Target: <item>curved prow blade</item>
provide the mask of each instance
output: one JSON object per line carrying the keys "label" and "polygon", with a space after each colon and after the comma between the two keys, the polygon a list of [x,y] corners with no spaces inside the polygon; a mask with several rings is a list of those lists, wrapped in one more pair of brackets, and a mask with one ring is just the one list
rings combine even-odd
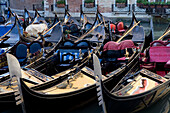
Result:
{"label": "curved prow blade", "polygon": [[15,94],[14,92],[16,102],[16,106],[17,105],[21,104],[23,112],[23,113],[27,113],[25,111],[24,101],[23,100],[22,92],[21,88],[20,79],[22,75],[21,72],[21,68],[19,63],[16,57],[8,53],[6,53],[8,64],[9,71],[11,79],[12,79],[11,82],[12,85],[16,86],[14,89]]}
{"label": "curved prow blade", "polygon": [[93,55],[93,61],[94,69],[94,73],[96,80],[97,93],[99,104],[99,106],[102,105],[103,111],[105,113],[107,113],[105,105],[103,98],[102,90],[101,83],[102,78],[101,67],[98,57],[94,54]]}
{"label": "curved prow blade", "polygon": [[21,68],[19,63],[15,56],[12,55],[8,53],[5,55],[7,56],[9,71],[11,79],[13,76],[16,76],[20,78],[21,76]]}

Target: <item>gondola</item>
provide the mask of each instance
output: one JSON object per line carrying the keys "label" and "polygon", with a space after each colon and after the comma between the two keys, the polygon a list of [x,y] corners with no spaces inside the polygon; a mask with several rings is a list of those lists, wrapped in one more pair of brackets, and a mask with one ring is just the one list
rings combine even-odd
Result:
{"label": "gondola", "polygon": [[[37,10],[35,10],[35,15],[33,19],[32,20],[32,21],[29,21],[29,24],[28,21],[29,20],[30,20],[30,18],[28,11],[27,12],[26,10],[24,15],[28,17],[24,17],[24,25],[23,23],[24,32],[22,37],[21,40],[28,42],[30,42],[37,39],[38,38],[40,33],[43,34],[49,35],[51,30],[49,32],[45,32],[53,26],[50,25],[49,27],[48,24],[44,18],[39,14]],[[58,18],[55,14],[55,19],[57,19]],[[54,25],[54,24],[55,23],[51,24]],[[27,23],[27,27],[26,25]]]}
{"label": "gondola", "polygon": [[[88,52],[91,47],[88,41],[80,41],[76,43],[69,41],[63,41],[59,42],[58,40],[59,46],[55,46],[53,50],[50,52],[48,52],[52,54],[47,54],[46,58],[41,58],[34,62],[33,62],[25,67],[23,67],[23,69],[27,74],[28,75],[33,76],[38,73],[43,75],[45,74],[52,75],[52,74],[54,75],[49,78],[55,78],[63,73],[64,73],[65,76],[64,79],[67,75],[69,71],[71,74],[70,70],[73,70],[71,69],[67,70],[66,67],[61,67],[63,64],[64,66],[67,65],[68,67],[68,61],[64,62],[61,62],[60,59],[65,58],[63,59],[67,59],[67,57],[63,55],[63,58],[62,55],[64,50],[68,50],[64,52],[70,53],[72,48],[73,52],[77,52],[73,55],[75,55],[75,63],[74,62],[73,62],[71,66],[76,66],[75,64],[76,62],[76,64],[78,63],[79,65],[79,61],[77,61],[78,58],[81,62],[81,58],[85,59],[84,58],[85,55],[87,58]],[[2,98],[0,95],[1,99],[4,99],[4,101],[2,103],[5,105],[10,100],[12,101],[8,103],[13,107],[15,107],[14,104],[14,95],[11,95],[15,93],[12,90],[10,93],[2,92],[4,96]],[[1,75],[1,82],[4,81],[10,81],[8,73],[5,74]],[[53,37],[53,41],[52,38],[48,38],[51,39],[48,41],[53,42],[57,40],[55,40],[56,36],[56,35],[54,32],[54,35],[52,32]],[[57,71],[55,70],[58,69],[54,67],[58,67],[59,69],[57,70],[62,71],[63,71],[64,68],[65,71],[60,73]],[[33,81],[29,79],[29,80],[26,81],[32,81],[31,83],[36,84],[39,82],[33,82]],[[58,31],[60,30],[55,30],[59,28],[57,26],[56,29],[53,31]],[[66,45],[71,45],[69,44],[73,44],[71,47]],[[46,71],[44,73],[44,69],[48,71]],[[5,99],[7,97],[10,99]],[[63,33],[61,32],[60,32],[61,35]],[[81,50],[81,53],[76,53],[79,52],[80,52]],[[58,32],[56,32],[56,33],[60,33]],[[68,59],[70,59],[69,56]],[[86,61],[87,63],[86,59],[84,62]],[[52,70],[50,69],[51,67],[52,69]],[[75,68],[73,69],[74,71],[75,69]],[[55,74],[55,75],[53,74],[54,72]],[[11,88],[8,89],[11,90]],[[52,71],[54,70],[55,72]],[[39,76],[41,75],[36,75]],[[54,52],[54,56],[53,54]],[[73,54],[72,52],[71,54]],[[50,70],[50,74],[49,72]],[[43,72],[44,74],[42,74]],[[26,79],[28,79],[27,77]],[[59,34],[57,35],[58,36]],[[50,57],[47,57],[48,56]],[[53,64],[55,65],[52,65]],[[56,74],[57,73],[59,74]]]}
{"label": "gondola", "polygon": [[15,16],[11,11],[9,7],[8,10],[7,18],[6,20],[3,16],[4,20],[3,19],[4,23],[0,25],[0,31],[1,29],[0,38],[0,43],[1,53],[5,52],[8,47],[10,47],[16,43],[16,41],[20,40],[19,39],[16,35],[16,38],[14,34],[15,27],[17,22],[15,20]]}
{"label": "gondola", "polygon": [[[50,28],[46,29],[46,31],[41,32],[37,33],[39,34],[35,33],[32,34],[36,34],[38,35],[36,36],[32,36],[28,35],[28,33],[24,31],[24,35],[22,36],[21,36],[20,40],[24,42],[31,42],[37,40],[41,39],[40,38],[40,34],[41,35],[46,39],[44,40],[49,40],[50,38],[51,33],[55,27],[56,26],[60,25],[60,22],[58,16],[57,18],[57,14],[55,14],[55,17],[53,23],[48,27]],[[39,21],[43,21],[45,20],[41,17],[40,17],[38,13],[34,14],[39,16],[35,16],[35,17],[31,24],[29,25],[34,25],[38,26],[39,25]],[[34,31],[30,31],[30,33],[32,32]]]}
{"label": "gondola", "polygon": [[[85,39],[81,39],[81,40],[78,39],[74,41],[70,40],[65,40],[63,39],[60,44],[58,44],[57,48],[54,54],[56,54],[51,56],[52,58],[50,59],[54,62],[49,61],[51,60],[47,61],[48,62],[52,62],[47,64],[45,60],[43,64],[41,61],[41,65],[38,64],[40,63],[35,62],[35,64],[31,64],[26,67],[27,68],[33,68],[48,75],[52,75],[58,73],[67,69],[78,63],[80,60],[87,56],[90,52],[94,51],[98,51],[100,48],[105,38],[105,34],[104,27],[101,26],[101,29],[95,28],[95,26],[91,28],[91,31],[95,34],[94,37],[91,33],[90,36],[89,35],[88,37],[88,41],[85,35],[85,37]],[[97,38],[99,37],[96,37],[95,36],[97,34],[101,35],[101,39],[99,41]],[[95,22],[98,21],[97,18]],[[93,40],[89,40],[90,39],[94,39]],[[97,39],[96,40],[94,40],[95,38]],[[88,35],[89,34],[85,34]],[[97,31],[99,32],[96,32]],[[51,66],[52,65],[54,66]]]}
{"label": "gondola", "polygon": [[[94,82],[95,78],[93,74],[94,72],[93,70],[89,68],[83,66],[88,66],[84,64],[86,63],[90,64],[89,59],[87,56],[87,60],[84,60],[79,63],[79,65],[75,66],[71,69],[70,70],[74,69],[76,72],[71,73],[67,75],[67,71],[63,71],[66,75],[61,76],[58,78],[45,82],[47,83],[37,85],[31,88],[27,87],[27,86],[22,79],[19,80],[21,84],[22,85],[19,85],[22,90],[23,96],[25,107],[26,112],[32,112],[30,113],[39,112],[52,112],[57,107],[58,112],[68,112],[74,109],[83,105],[83,103],[86,104],[96,99],[95,92],[96,94],[96,89],[95,91],[96,86]],[[136,63],[139,56],[138,52],[136,51],[129,60],[129,62],[121,67],[112,72],[112,76],[107,77],[103,76],[105,85],[107,85],[109,89],[110,88],[109,84],[114,82],[120,80],[125,73]],[[82,87],[75,86],[77,85],[73,83],[80,80],[83,81],[84,81],[81,86]],[[17,101],[17,103],[22,103],[23,101]]]}
{"label": "gondola", "polygon": [[[110,26],[109,26],[111,30],[112,38],[113,41],[117,41],[122,35],[123,37],[124,32],[125,34],[127,30],[128,31],[133,25],[133,24],[138,23],[138,21],[135,16],[134,12],[132,12],[132,18],[131,22],[129,26],[125,26],[123,22],[121,22],[121,21],[116,23],[110,22]],[[132,34],[128,34],[126,37],[126,38],[130,38],[131,39],[132,38]],[[140,27],[140,22],[139,25]]]}
{"label": "gondola", "polygon": [[30,14],[26,8],[24,10],[24,19],[23,26],[24,30],[25,30],[27,26],[31,23],[32,19],[32,16],[31,18]]}
{"label": "gondola", "polygon": [[[62,28],[58,23],[54,28],[53,26],[53,31],[51,33],[51,37],[47,39],[45,44],[48,44],[44,46],[44,50],[43,54],[41,54],[38,52],[37,52],[30,57],[32,59],[27,59],[27,65],[30,64],[34,65],[36,67],[35,63],[36,64],[39,64],[46,59],[48,60],[48,57],[52,55],[56,50],[58,43],[60,43],[62,40]],[[7,109],[11,108],[16,107],[14,93],[14,91],[12,87],[10,87],[11,80],[9,76],[9,73],[5,73],[0,75],[0,83],[1,87],[0,98],[0,103],[3,107],[4,108],[0,110],[1,111],[5,110],[3,109]],[[40,78],[39,76],[41,75],[35,76],[34,77],[30,75],[29,77],[27,73],[25,77],[24,75],[23,78],[27,79],[29,85],[31,86],[36,84],[41,83],[47,80],[48,79],[49,80],[53,78],[46,76],[42,74]],[[39,41],[35,41],[30,43],[30,46],[34,44],[36,45],[34,46],[33,47],[34,49],[38,47],[35,46],[41,44]],[[23,42],[19,42],[18,44],[26,44]],[[6,54],[4,54],[5,58],[5,60],[1,60],[3,61],[7,60],[6,59]],[[42,77],[46,78],[46,79],[42,79]],[[49,43],[53,43],[52,45]],[[19,64],[23,66],[25,65]],[[50,46],[47,45],[50,44]],[[23,55],[23,52],[22,53]],[[31,80],[30,78],[31,77]]]}
{"label": "gondola", "polygon": [[[116,87],[114,84],[110,84],[111,87],[112,85],[112,89],[108,89],[101,79],[101,77],[97,77],[97,83],[99,87],[99,92],[98,99],[103,108],[104,113],[124,112],[128,113],[133,112],[137,112],[143,109],[148,107],[170,93],[170,78],[169,73],[168,73],[170,69],[168,66],[168,62],[170,59],[169,53],[169,49],[170,49],[168,45],[170,43],[167,41],[160,41],[160,37],[159,40],[153,41],[148,48],[145,49],[146,53],[149,51],[149,54],[144,55],[149,59],[144,60],[142,57],[133,67],[129,71],[116,85]],[[168,31],[162,36],[164,36],[170,32]],[[95,75],[101,76],[100,75],[96,73]],[[156,49],[156,51],[153,50]],[[100,65],[99,62],[98,65]]]}
{"label": "gondola", "polygon": [[80,34],[82,34],[80,30],[81,30],[80,22],[78,22],[75,18],[71,16],[67,9],[65,9],[65,13],[63,23],[62,22],[63,30],[63,34],[64,34],[66,39],[70,39],[71,38],[72,39],[73,37],[73,39],[78,37],[82,35]]}
{"label": "gondola", "polygon": [[19,28],[21,28],[18,21],[16,16],[14,17],[15,19],[15,25],[8,35],[7,36],[11,37],[7,40],[1,43],[2,47],[1,48],[0,63],[1,73],[0,71],[1,74],[4,73],[2,68],[6,66],[7,64],[7,62],[5,54],[11,50],[11,49],[15,47],[13,46],[17,43],[18,43],[20,37],[18,33],[15,33],[19,31],[17,30],[21,30],[22,33],[22,29]]}
{"label": "gondola", "polygon": [[[38,37],[44,41],[42,41],[34,40],[29,43],[23,42],[23,40],[21,41],[16,42],[16,44],[1,56],[1,69],[1,74],[7,72],[8,69],[6,59],[5,53],[10,53],[16,56],[19,60],[22,66],[27,65],[41,58],[41,57],[45,58],[53,54],[54,53],[56,48],[58,44],[62,39],[62,29],[57,18],[54,21],[54,25],[47,31],[45,32],[51,32],[51,36],[50,37],[45,39],[43,37],[46,35],[40,37]],[[20,29],[17,33],[14,34],[18,35],[18,37],[23,39],[23,31],[22,30],[24,29]],[[19,22],[17,20],[19,27],[20,28],[22,28]],[[25,41],[27,39],[25,38],[24,38]],[[18,30],[17,28],[16,26],[16,30]]]}
{"label": "gondola", "polygon": [[80,17],[81,29],[82,32],[86,32],[87,30],[91,28],[91,27],[94,22],[91,18],[87,17],[81,9],[80,13]]}

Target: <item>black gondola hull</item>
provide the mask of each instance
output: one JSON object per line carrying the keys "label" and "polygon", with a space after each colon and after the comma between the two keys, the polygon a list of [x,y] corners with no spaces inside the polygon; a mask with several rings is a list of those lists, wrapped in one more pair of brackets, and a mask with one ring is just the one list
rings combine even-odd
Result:
{"label": "black gondola hull", "polygon": [[105,88],[101,88],[103,89],[103,96],[105,103],[107,112],[110,113],[127,113],[136,112],[148,107],[159,100],[160,99],[169,94],[169,90],[168,88],[170,84],[168,83],[170,82],[166,82],[158,87],[145,93],[140,94],[136,95],[126,96],[128,97],[122,96],[123,97],[113,95],[109,93],[108,92]]}

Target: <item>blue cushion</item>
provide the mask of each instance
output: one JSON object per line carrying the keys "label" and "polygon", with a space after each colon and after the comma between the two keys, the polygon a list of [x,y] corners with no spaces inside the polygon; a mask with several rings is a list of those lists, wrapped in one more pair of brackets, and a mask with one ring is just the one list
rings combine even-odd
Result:
{"label": "blue cushion", "polygon": [[89,47],[89,44],[86,42],[81,42],[77,44],[77,47]]}
{"label": "blue cushion", "polygon": [[24,58],[22,59],[18,59],[19,62],[22,62],[26,59]]}
{"label": "blue cushion", "polygon": [[72,24],[70,27],[71,32],[78,32],[78,28],[76,24]]}
{"label": "blue cushion", "polygon": [[34,53],[38,51],[39,50],[41,50],[41,45],[38,43],[34,43],[30,45],[30,53]]}
{"label": "blue cushion", "polygon": [[16,48],[16,53],[15,54],[17,58],[26,58],[27,54],[27,46],[24,44],[19,44]]}
{"label": "blue cushion", "polygon": [[64,46],[68,46],[73,47],[74,45],[74,43],[67,41],[68,42],[64,42]]}

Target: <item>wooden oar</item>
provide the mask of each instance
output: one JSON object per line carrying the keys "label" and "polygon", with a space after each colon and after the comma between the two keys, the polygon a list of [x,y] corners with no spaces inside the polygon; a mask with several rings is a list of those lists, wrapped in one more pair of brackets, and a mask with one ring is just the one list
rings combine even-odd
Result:
{"label": "wooden oar", "polygon": [[77,39],[79,38],[73,35],[69,34],[70,36],[76,39]]}
{"label": "wooden oar", "polygon": [[133,30],[133,28],[137,26],[140,22],[140,20],[137,24],[136,22],[134,26],[133,24],[133,27],[128,30],[118,41],[115,42],[120,42],[127,34]]}
{"label": "wooden oar", "polygon": [[92,29],[82,36],[77,40],[74,42],[77,42],[82,39],[88,34],[90,33],[96,28],[102,24],[102,22],[100,23]]}
{"label": "wooden oar", "polygon": [[98,93],[97,93],[99,104],[99,106],[102,105],[103,111],[105,113],[107,113],[104,100],[103,98],[102,89],[101,82],[102,78],[101,67],[98,57],[94,54],[93,53],[93,58],[94,72],[95,77],[96,81],[96,85],[97,89],[96,87]]}
{"label": "wooden oar", "polygon": [[[62,21],[60,21],[58,22],[45,32],[41,35],[45,35],[47,33],[57,25]],[[38,40],[42,37],[40,35],[36,40]]]}
{"label": "wooden oar", "polygon": [[170,32],[170,30],[169,30],[161,36],[158,40],[162,40],[162,38]]}
{"label": "wooden oar", "polygon": [[[10,76],[12,80],[10,81],[13,83],[13,86],[14,84],[17,85],[15,89],[14,88],[15,94],[14,92],[16,102],[16,106],[17,105],[21,104],[23,113],[26,113],[25,108],[23,97],[22,92],[20,81],[21,76],[22,76],[20,64],[19,63],[15,56],[12,55],[8,53],[6,54],[8,63],[9,71]],[[18,82],[14,83],[12,82],[14,82],[14,79]]]}

